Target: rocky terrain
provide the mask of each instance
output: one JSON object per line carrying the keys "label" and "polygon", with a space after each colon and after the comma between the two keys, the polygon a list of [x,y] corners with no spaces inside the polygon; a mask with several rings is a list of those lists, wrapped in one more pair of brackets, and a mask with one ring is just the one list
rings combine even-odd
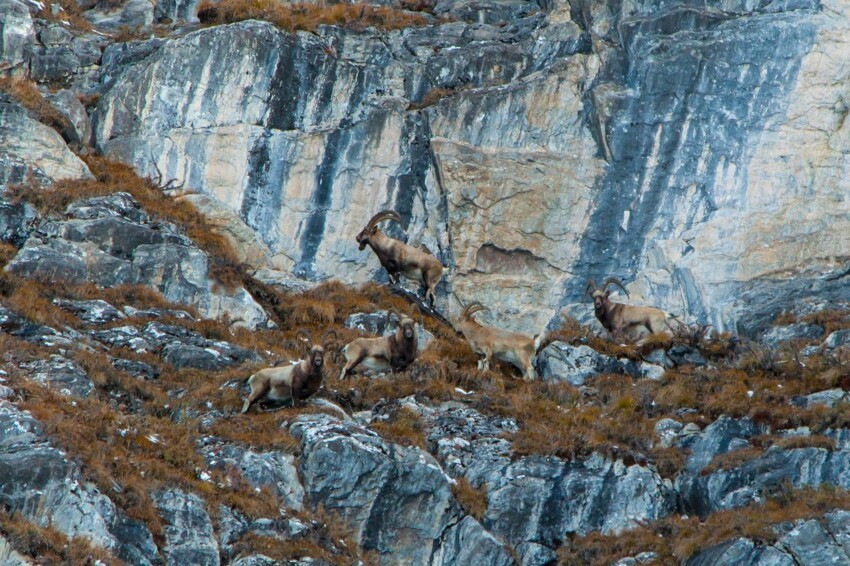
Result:
{"label": "rocky terrain", "polygon": [[[850,564],[850,203],[847,182],[850,10],[841,0],[759,1],[452,0],[363,5],[268,5],[244,2],[115,2],[0,0],[0,557],[4,564],[619,564]],[[387,207],[402,214],[401,225],[383,225],[387,233],[430,248],[447,268],[436,306],[451,321],[471,299],[492,307],[480,320],[529,333],[548,331],[535,363],[540,380],[524,383],[507,364],[478,372],[475,356],[446,321],[415,310],[407,294],[389,287],[374,255],[357,249],[354,237],[372,214]],[[584,283],[612,276],[623,279],[633,303],[658,305],[685,323],[672,338],[656,334],[640,346],[610,341],[593,318]],[[264,405],[240,415],[247,377],[260,368],[301,359],[310,351],[298,329],[327,347],[324,385],[315,397],[297,408]],[[396,310],[416,318],[421,355],[406,371],[339,379],[342,344],[355,337],[393,332]]]}

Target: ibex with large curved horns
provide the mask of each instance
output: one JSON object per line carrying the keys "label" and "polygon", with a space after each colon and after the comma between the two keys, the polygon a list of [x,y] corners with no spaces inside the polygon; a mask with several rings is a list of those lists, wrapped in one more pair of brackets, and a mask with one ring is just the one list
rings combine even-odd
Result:
{"label": "ibex with large curved horns", "polygon": [[[283,367],[274,367],[262,369],[249,377],[247,381],[251,388],[250,396],[244,401],[241,412],[246,413],[253,404],[263,398],[278,402],[286,402],[291,401],[294,405],[301,401],[305,400],[317,392],[321,386],[323,378],[325,347],[320,344],[314,343],[309,333],[300,329],[295,336],[304,335],[309,343],[313,343],[308,359]],[[329,333],[336,333],[332,330],[325,333],[322,339],[326,339]]]}
{"label": "ibex with large curved horns", "polygon": [[401,217],[396,211],[385,210],[374,215],[356,237],[360,251],[364,250],[366,245],[370,246],[387,272],[390,279],[394,284],[399,282],[399,275],[418,282],[425,290],[425,300],[430,299],[430,305],[433,309],[435,298],[435,288],[442,275],[443,267],[439,260],[431,254],[421,249],[413,247],[386,235],[377,227],[380,222],[386,220],[401,222]]}
{"label": "ibex with large curved horns", "polygon": [[388,310],[387,315],[388,321],[391,312],[395,313],[398,319],[398,326],[394,334],[388,336],[373,338],[357,338],[346,345],[342,351],[347,361],[338,379],[342,380],[358,366],[377,371],[402,371],[414,361],[418,352],[418,341],[416,333],[414,320],[408,317],[403,317],[393,310]]}
{"label": "ibex with large curved horns", "polygon": [[536,376],[533,366],[532,361],[540,345],[543,334],[538,335],[532,339],[522,334],[480,325],[472,317],[475,313],[489,308],[476,301],[467,305],[462,313],[458,323],[458,327],[475,353],[484,357],[478,364],[479,370],[487,371],[492,357],[510,364],[518,368],[523,373],[524,380],[533,380]]}
{"label": "ibex with large curved horns", "polygon": [[607,278],[600,289],[593,279],[589,279],[587,285],[585,293],[593,299],[595,316],[612,337],[616,337],[621,333],[636,329],[644,328],[651,333],[669,333],[672,337],[672,329],[667,321],[667,315],[658,308],[652,307],[628,305],[611,301],[609,298],[611,291],[607,289],[609,285],[615,285],[622,289],[628,298],[629,293],[617,278]]}

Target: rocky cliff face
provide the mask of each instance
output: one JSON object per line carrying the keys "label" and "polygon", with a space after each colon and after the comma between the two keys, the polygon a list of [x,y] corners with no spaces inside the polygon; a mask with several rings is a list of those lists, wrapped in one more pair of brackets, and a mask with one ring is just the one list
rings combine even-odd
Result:
{"label": "rocky cliff face", "polygon": [[[850,9],[840,0],[675,1],[563,0],[552,2],[442,0],[431,7],[426,26],[389,30],[328,26],[290,33],[261,20],[199,28],[194,0],[63,5],[0,0],[0,410],[0,558],[5,563],[102,561],[147,564],[640,564],[815,564],[848,561],[850,429],[850,290],[850,204],[847,183]],[[343,287],[387,279],[372,252],[358,250],[354,236],[372,214],[386,207],[399,211],[402,223],[383,225],[388,234],[427,246],[448,268],[438,291],[438,310],[451,318],[472,299],[492,307],[491,322],[525,332],[553,329],[535,362],[540,381],[521,383],[501,367],[478,373],[474,354],[439,319],[419,316],[381,286]],[[635,303],[650,304],[741,337],[695,333],[637,348],[610,343],[561,316],[595,324],[584,294],[586,279],[622,278]],[[307,329],[329,349],[324,387],[305,406],[239,414],[245,378],[261,367],[289,363],[307,353],[297,329]],[[392,308],[417,317],[421,357],[404,372],[339,379],[341,341],[394,331]],[[140,39],[117,41],[138,25]]]}
{"label": "rocky cliff face", "polygon": [[[350,283],[382,276],[373,257],[357,251],[352,237],[372,213],[387,206],[400,211],[407,240],[427,244],[450,269],[442,288],[442,308],[456,312],[456,299],[498,305],[500,323],[528,331],[548,324],[561,309],[586,317],[582,299],[585,279],[616,276],[628,283],[634,299],[725,329],[763,329],[766,315],[811,295],[847,299],[842,279],[848,248],[843,87],[848,73],[841,54],[849,20],[843,3],[726,3],[720,9],[699,3],[577,2],[553,5],[502,26],[456,22],[427,29],[350,33],[322,27],[317,34],[286,34],[255,21],[196,32],[168,43],[127,71],[103,97],[94,116],[97,146],[106,153],[132,162],[143,175],[159,169],[222,202],[259,236],[266,248],[263,264],[312,280],[339,277]],[[429,92],[445,95],[435,105],[415,110]]]}

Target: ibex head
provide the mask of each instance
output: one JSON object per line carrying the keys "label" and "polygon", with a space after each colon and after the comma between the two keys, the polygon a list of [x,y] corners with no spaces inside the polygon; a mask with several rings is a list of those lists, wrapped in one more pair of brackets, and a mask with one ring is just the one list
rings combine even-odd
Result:
{"label": "ibex head", "polygon": [[384,220],[391,220],[397,222],[401,222],[401,217],[397,212],[390,210],[385,210],[378,213],[371,218],[367,224],[356,236],[356,240],[359,245],[359,250],[364,250],[370,239],[378,231],[377,224]]}
{"label": "ibex head", "polygon": [[625,293],[627,297],[630,295],[622,283],[617,278],[608,278],[603,283],[601,287],[598,287],[593,279],[588,280],[585,293],[593,299],[594,303],[594,307],[597,312],[603,309],[610,295],[611,291],[606,289],[608,286],[613,284],[621,288]]}
{"label": "ibex head", "polygon": [[296,333],[296,338],[304,339],[306,341],[313,344],[310,350],[310,363],[314,368],[319,369],[323,367],[325,349],[321,344],[313,343],[312,337],[310,333],[304,330],[298,330]]}
{"label": "ibex head", "polygon": [[466,306],[463,311],[461,315],[461,320],[467,320],[471,318],[473,314],[483,310],[491,310],[485,306],[481,303],[477,301],[473,301]]}
{"label": "ibex head", "polygon": [[404,316],[395,309],[395,308],[390,307],[387,312],[388,321],[390,314],[394,314],[398,322],[398,326],[402,333],[403,337],[407,340],[412,339],[415,335],[415,322],[411,317]]}

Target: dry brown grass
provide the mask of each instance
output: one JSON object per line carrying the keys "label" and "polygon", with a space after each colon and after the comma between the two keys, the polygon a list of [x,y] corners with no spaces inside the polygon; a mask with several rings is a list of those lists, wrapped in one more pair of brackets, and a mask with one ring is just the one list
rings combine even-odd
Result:
{"label": "dry brown grass", "polygon": [[774,526],[782,522],[819,517],[834,509],[846,508],[850,502],[850,494],[844,490],[822,487],[818,489],[789,489],[763,504],[713,513],[702,522],[696,517],[669,517],[649,525],[615,535],[606,536],[594,533],[586,537],[576,537],[568,540],[558,552],[559,564],[570,565],[603,565],[612,564],[622,557],[633,556],[641,552],[652,551],[658,554],[657,564],[683,563],[696,552],[738,537],[747,537],[761,543],[768,544],[775,542],[780,535]]}
{"label": "dry brown grass", "polygon": [[430,21],[426,16],[388,6],[377,6],[365,3],[345,4],[280,3],[275,0],[224,0],[216,3],[203,1],[198,8],[198,16],[201,22],[208,25],[219,25],[254,19],[267,21],[288,32],[294,32],[300,30],[315,32],[320,25],[331,25],[356,30],[361,30],[371,27],[383,30],[388,30],[427,25]]}
{"label": "dry brown grass", "polygon": [[418,414],[407,408],[402,407],[391,412],[386,420],[373,421],[370,427],[384,438],[397,444],[408,447],[413,446],[426,450],[426,443],[425,434],[422,421]]}
{"label": "dry brown grass", "polygon": [[27,79],[18,77],[0,77],[0,91],[8,94],[12,97],[23,107],[28,110],[42,123],[60,132],[69,126],[68,120],[46,100],[33,82]]}
{"label": "dry brown grass", "polygon": [[824,336],[828,336],[832,332],[845,329],[850,328],[850,310],[842,309],[826,309],[802,317],[801,322],[820,325],[824,327]]}
{"label": "dry brown grass", "polygon": [[478,488],[473,487],[465,477],[458,477],[452,487],[452,491],[455,498],[461,506],[465,513],[480,521],[482,520],[487,509],[487,495],[486,484]]}
{"label": "dry brown grass", "polygon": [[39,564],[86,565],[102,564],[119,566],[122,562],[109,554],[106,550],[98,548],[92,545],[84,538],[80,537],[70,538],[50,527],[42,528],[18,516],[10,516],[5,510],[0,510],[0,535],[8,541],[12,548],[24,556],[34,559]]}
{"label": "dry brown grass", "polygon": [[92,25],[81,15],[86,8],[74,0],[43,0],[42,3],[44,7],[38,11],[37,17],[44,20],[55,22],[60,22],[68,24],[71,29],[84,32],[92,30]]}

